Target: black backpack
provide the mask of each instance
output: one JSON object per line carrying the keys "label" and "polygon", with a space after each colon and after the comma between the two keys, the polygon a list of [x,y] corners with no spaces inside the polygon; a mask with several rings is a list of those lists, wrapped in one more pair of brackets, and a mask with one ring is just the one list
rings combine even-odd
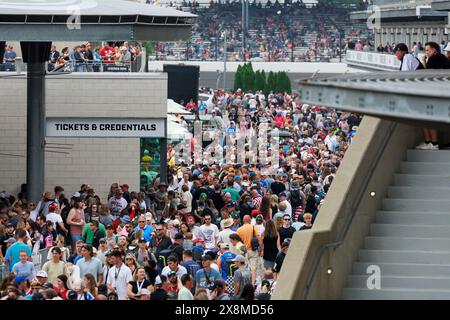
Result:
{"label": "black backpack", "polygon": [[161,268],[163,268],[167,266],[167,261],[168,257],[172,254],[172,249],[170,248],[162,250],[159,252],[158,261],[158,262]]}
{"label": "black backpack", "polygon": [[294,209],[303,205],[302,198],[301,194],[299,190],[295,190],[291,191],[291,204]]}

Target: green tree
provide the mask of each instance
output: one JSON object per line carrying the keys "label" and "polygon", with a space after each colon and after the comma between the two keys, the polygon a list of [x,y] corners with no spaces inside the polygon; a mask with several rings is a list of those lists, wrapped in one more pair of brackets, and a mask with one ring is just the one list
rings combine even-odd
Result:
{"label": "green tree", "polygon": [[238,91],[236,90],[240,88],[242,89],[243,83],[243,68],[239,65],[236,72],[235,76],[234,85],[234,91]]}
{"label": "green tree", "polygon": [[264,92],[267,97],[270,93],[270,91],[273,91],[275,86],[276,81],[275,76],[275,74],[271,71],[270,71],[268,76],[266,86]]}
{"label": "green tree", "polygon": [[290,93],[292,92],[291,81],[287,73],[288,72],[284,72],[285,82],[285,90],[286,92]]}
{"label": "green tree", "polygon": [[264,90],[266,85],[265,75],[263,74],[264,72],[265,71],[261,72],[258,69],[255,74],[255,79],[254,92],[258,91],[259,90]]}

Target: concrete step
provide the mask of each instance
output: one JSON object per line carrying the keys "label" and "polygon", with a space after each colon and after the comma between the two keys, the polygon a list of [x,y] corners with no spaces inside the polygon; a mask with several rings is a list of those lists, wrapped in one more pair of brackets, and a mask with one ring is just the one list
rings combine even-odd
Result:
{"label": "concrete step", "polygon": [[438,163],[440,162],[406,162],[404,161],[400,163],[400,173],[409,174],[426,174],[439,175],[443,173],[446,173],[450,172],[450,162]]}
{"label": "concrete step", "polygon": [[411,225],[389,224],[372,224],[370,234],[371,236],[380,237],[405,237],[412,236],[420,238],[450,238],[450,225],[445,226],[443,225]]}
{"label": "concrete step", "polygon": [[408,150],[407,153],[407,161],[416,162],[446,162],[450,163],[450,150]]}
{"label": "concrete step", "polygon": [[[450,277],[444,277],[430,276],[425,274],[422,276],[394,276],[384,275],[381,269],[380,282],[381,289],[399,288],[408,289],[425,289],[450,290]],[[347,288],[355,288],[368,289],[368,281],[369,285],[374,283],[374,281],[371,277],[371,275],[351,275],[348,279],[348,283]]]}
{"label": "concrete step", "polygon": [[450,212],[418,212],[412,211],[408,212],[392,211],[377,211],[377,215],[376,222],[380,224],[391,224],[414,225],[450,225]]}
{"label": "concrete step", "polygon": [[367,276],[369,275],[367,271],[368,267],[375,265],[379,267],[381,272],[382,277],[387,276],[412,276],[414,277],[426,275],[431,275],[435,277],[450,277],[450,265],[440,264],[421,264],[399,263],[389,263],[367,262],[354,262],[352,270],[352,275],[363,275]]}
{"label": "concrete step", "polygon": [[415,174],[417,175],[409,174],[395,174],[394,183],[395,186],[409,186],[424,187],[422,188],[429,187],[443,187],[450,188],[450,177],[449,173],[445,173],[448,175],[425,175]]}
{"label": "concrete step", "polygon": [[375,237],[371,236],[365,238],[365,249],[384,250],[411,250],[441,252],[446,252],[450,254],[450,239],[440,238],[436,238],[432,239],[428,238],[406,237]]}
{"label": "concrete step", "polygon": [[383,199],[383,210],[390,211],[421,211],[428,212],[439,211],[450,212],[450,200],[441,200],[415,199]]}
{"label": "concrete step", "polygon": [[400,288],[396,289],[388,289],[374,290],[354,288],[348,288],[344,289],[343,298],[345,300],[450,300],[450,290],[421,289],[420,290],[414,289],[404,289]]}
{"label": "concrete step", "polygon": [[404,263],[423,264],[427,263],[434,264],[450,264],[450,252],[433,252],[429,251],[405,250],[383,250],[361,249],[359,252],[359,262],[370,262],[399,263]]}
{"label": "concrete step", "polygon": [[450,188],[446,188],[444,187],[440,188],[434,187],[429,187],[425,188],[421,187],[396,186],[395,186],[390,186],[388,189],[388,198],[407,199],[433,199],[440,200],[449,198],[450,194]]}

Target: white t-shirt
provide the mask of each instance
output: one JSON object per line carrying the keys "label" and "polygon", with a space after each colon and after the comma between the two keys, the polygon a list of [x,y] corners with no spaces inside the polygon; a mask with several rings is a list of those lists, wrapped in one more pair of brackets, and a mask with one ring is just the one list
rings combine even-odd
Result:
{"label": "white t-shirt", "polygon": [[419,62],[417,58],[411,54],[405,54],[405,57],[404,55],[402,63],[401,67],[401,71],[412,71],[416,70],[419,66],[420,63]]}
{"label": "white t-shirt", "polygon": [[286,208],[285,213],[288,214],[290,215],[288,216],[292,216],[292,207],[289,201],[285,200],[280,203],[284,203],[286,204]]}
{"label": "white t-shirt", "polygon": [[108,202],[108,205],[113,215],[119,215],[122,210],[126,208],[128,203],[123,197],[119,199],[118,199],[114,196],[110,198]]}
{"label": "white t-shirt", "polygon": [[204,236],[205,244],[206,249],[211,249],[215,248],[216,243],[219,235],[219,231],[217,226],[213,224],[208,225],[210,226],[203,225],[199,228]]}
{"label": "white t-shirt", "polygon": [[51,221],[53,224],[54,229],[56,230],[56,226],[58,223],[62,223],[63,221],[61,216],[55,212],[51,212],[46,216],[46,220],[49,221]]}
{"label": "white t-shirt", "polygon": [[230,240],[230,235],[236,232],[234,232],[234,231],[229,228],[228,228],[219,232],[218,238],[218,242],[228,243],[231,247],[232,244]]}
{"label": "white t-shirt", "polygon": [[111,285],[116,291],[119,300],[128,300],[127,294],[127,290],[128,282],[132,281],[132,274],[130,269],[126,265],[122,264],[120,268],[114,266],[109,270],[107,283]]}
{"label": "white t-shirt", "polygon": [[[177,269],[176,274],[179,279],[185,274],[187,274],[187,269],[184,267],[180,265],[178,267],[178,271]],[[167,277],[168,273],[172,270],[168,267],[170,266],[165,266],[161,272],[161,274]]]}
{"label": "white t-shirt", "polygon": [[334,135],[330,136],[328,134],[324,141],[327,145],[328,149],[330,152],[334,152],[335,146],[337,143],[337,137]]}
{"label": "white t-shirt", "polygon": [[191,228],[191,232],[193,233],[194,239],[199,237],[203,238],[205,237],[200,227],[199,227],[195,225]]}
{"label": "white t-shirt", "polygon": [[188,212],[188,213],[192,211],[192,203],[193,197],[190,191],[185,191],[187,192],[182,192],[182,194],[181,195],[183,200],[186,201],[186,212]]}

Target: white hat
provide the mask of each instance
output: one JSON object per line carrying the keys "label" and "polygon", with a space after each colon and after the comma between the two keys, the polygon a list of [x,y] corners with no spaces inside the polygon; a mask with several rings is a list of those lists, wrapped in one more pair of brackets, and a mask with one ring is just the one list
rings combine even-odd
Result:
{"label": "white hat", "polygon": [[448,44],[444,49],[444,51],[450,52],[450,41]]}
{"label": "white hat", "polygon": [[150,295],[151,294],[149,290],[144,288],[145,289],[141,289],[141,295]]}
{"label": "white hat", "polygon": [[36,277],[48,278],[48,276],[46,272],[42,270],[40,272],[39,270],[36,274]]}
{"label": "white hat", "polygon": [[152,214],[150,212],[146,212],[148,213],[145,213],[145,218],[148,222],[148,220],[152,220],[153,218]]}

